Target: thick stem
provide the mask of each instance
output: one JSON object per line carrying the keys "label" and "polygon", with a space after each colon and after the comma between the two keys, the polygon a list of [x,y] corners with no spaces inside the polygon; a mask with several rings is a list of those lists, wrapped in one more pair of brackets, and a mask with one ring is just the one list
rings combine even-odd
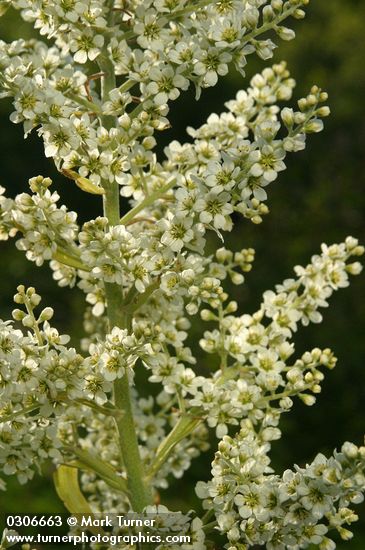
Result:
{"label": "thick stem", "polygon": [[[114,384],[114,393],[115,405],[123,413],[115,419],[119,435],[119,440],[123,461],[127,475],[127,482],[130,495],[130,500],[133,510],[140,513],[151,502],[152,498],[150,492],[145,483],[145,476],[139,450],[132,410],[128,376],[124,375],[121,379],[117,379]],[[130,328],[131,319],[123,310],[123,295],[122,288],[114,283],[105,283],[105,288],[107,304],[107,310],[110,327]],[[105,191],[103,196],[104,214],[108,219],[110,226],[120,224],[119,185],[115,182],[103,182]],[[104,73],[102,93],[103,101],[107,100],[109,91],[116,87],[112,63],[105,58],[99,62],[100,70]],[[102,117],[102,123],[107,128],[112,127],[115,122],[114,117]]]}

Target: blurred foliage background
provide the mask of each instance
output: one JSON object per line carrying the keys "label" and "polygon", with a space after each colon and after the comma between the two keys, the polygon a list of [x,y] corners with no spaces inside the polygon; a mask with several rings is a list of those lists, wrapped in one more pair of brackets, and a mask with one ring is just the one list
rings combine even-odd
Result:
{"label": "blurred foliage background", "polygon": [[[365,111],[364,30],[365,0],[316,0],[309,5],[305,22],[295,22],[298,39],[289,43],[280,43],[274,61],[286,60],[293,77],[297,80],[296,99],[306,94],[313,83],[329,91],[332,116],[325,121],[325,132],[310,137],[306,151],[287,158],[288,170],[269,188],[269,204],[271,212],[260,226],[254,226],[246,221],[238,220],[233,234],[226,236],[226,245],[236,250],[246,247],[256,248],[256,259],[253,271],[247,275],[245,286],[232,289],[242,311],[252,312],[259,306],[261,293],[292,274],[293,265],[307,263],[311,255],[318,252],[321,242],[339,242],[350,234],[365,242],[365,179],[364,175]],[[329,310],[324,312],[324,323],[300,330],[295,337],[298,353],[314,347],[331,347],[339,359],[336,370],[327,373],[322,392],[314,408],[309,408],[297,401],[293,412],[282,419],[283,438],[273,446],[273,464],[279,472],[295,463],[302,465],[311,460],[317,452],[329,453],[347,439],[361,445],[364,436],[365,369],[365,308],[364,275],[354,279],[350,288],[341,291],[332,298]],[[62,199],[69,207],[78,211],[82,221],[99,214],[101,206],[99,200],[85,195],[69,181],[59,177],[50,161],[44,158],[42,144],[34,133],[24,143],[22,128],[10,123],[11,103],[4,99],[0,104],[1,129],[0,138],[0,182],[11,196],[26,189],[28,178],[40,174],[53,177]],[[27,262],[11,241],[1,244],[0,318],[10,318],[12,296],[18,283],[36,286],[46,304],[56,308],[55,324],[63,331],[73,334],[76,346],[82,330],[83,298],[78,290],[58,289],[47,267],[38,268]],[[238,90],[247,86],[251,76],[266,64],[250,57],[246,79],[233,72],[212,89],[204,91],[199,103],[195,103],[193,89],[172,105],[170,117],[173,128],[160,136],[159,155],[171,139],[186,140],[185,126],[200,126],[210,113],[224,110],[224,102],[233,97]],[[37,478],[23,488],[11,479],[8,494],[0,496],[0,512],[54,512],[63,510],[52,488],[50,469],[45,478]],[[181,495],[186,506],[193,507],[196,503],[193,493],[195,482],[210,476],[207,457],[197,460],[184,480],[175,483],[168,505],[179,508]],[[10,10],[0,22],[0,37],[5,40],[31,36],[33,31]],[[338,549],[361,550],[365,549],[365,505],[360,505],[357,510],[362,519],[355,527],[355,538],[348,543],[338,542]],[[199,322],[192,328],[198,336]]]}

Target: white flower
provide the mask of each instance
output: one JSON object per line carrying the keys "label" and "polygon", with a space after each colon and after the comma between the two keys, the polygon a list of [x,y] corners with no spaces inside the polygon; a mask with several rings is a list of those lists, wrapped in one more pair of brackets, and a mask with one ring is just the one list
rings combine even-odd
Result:
{"label": "white flower", "polygon": [[194,234],[191,228],[193,224],[193,219],[180,216],[174,217],[171,213],[165,220],[161,220],[158,224],[163,232],[161,239],[161,243],[170,248],[175,252],[180,251],[184,245],[193,239]]}
{"label": "white flower", "polygon": [[189,84],[187,79],[177,72],[176,74],[171,66],[159,69],[157,68],[152,68],[149,74],[149,78],[151,81],[147,84],[146,89],[147,94],[154,96],[153,100],[158,105],[164,105],[170,100],[175,100],[180,94],[179,89],[186,90]]}
{"label": "white flower", "polygon": [[71,51],[75,52],[74,57],[75,62],[83,64],[87,62],[88,58],[91,61],[95,60],[100,54],[104,43],[104,37],[99,34],[94,35],[89,31],[85,30],[83,34],[81,34],[75,38],[71,41],[70,46]]}
{"label": "white flower", "polygon": [[214,86],[218,80],[218,75],[222,76],[228,73],[228,64],[231,60],[231,55],[226,52],[221,52],[218,48],[210,47],[204,51],[203,50],[198,62],[194,65],[194,73],[202,77],[202,83],[203,87],[207,87]]}
{"label": "white flower", "polygon": [[199,218],[202,223],[209,224],[211,223],[217,229],[222,229],[229,230],[231,226],[231,221],[229,215],[234,211],[229,201],[229,194],[225,192],[217,193],[211,191],[205,194],[204,198],[198,199],[194,207],[195,210],[200,213]]}

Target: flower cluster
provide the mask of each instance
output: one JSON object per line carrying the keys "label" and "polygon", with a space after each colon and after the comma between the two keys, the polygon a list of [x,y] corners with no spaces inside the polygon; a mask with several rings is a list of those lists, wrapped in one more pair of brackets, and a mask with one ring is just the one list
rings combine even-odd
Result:
{"label": "flower cluster", "polygon": [[[34,40],[0,44],[1,95],[13,98],[14,110],[10,118],[15,122],[22,122],[26,134],[36,126],[45,143],[45,155],[53,157],[59,170],[76,169],[80,177],[88,176],[96,186],[104,185],[102,179],[122,181],[131,167],[133,177],[154,158],[150,150],[156,142],[152,136],[155,130],[167,127],[168,102],[175,99],[193,82],[199,95],[202,88],[216,85],[219,76],[227,74],[230,61],[242,72],[248,54],[255,52],[264,59],[271,57],[275,44],[269,39],[260,39],[261,35],[271,29],[283,40],[293,39],[294,33],[280,24],[291,15],[299,19],[305,15],[300,6],[307,4],[307,0],[271,1],[254,0],[243,6],[240,2],[216,3],[203,0],[197,3],[128,2],[112,7],[105,1],[66,2],[59,0],[52,3],[20,0],[11,3],[13,8],[20,10],[23,18],[33,23],[42,35],[56,40],[51,49],[43,42]],[[125,79],[121,84],[114,79],[107,94],[102,96],[92,83],[110,72]],[[87,61],[94,62],[96,71],[89,73],[85,65]],[[110,129],[107,118],[115,117],[114,127]]]}
{"label": "flower cluster", "polygon": [[56,416],[60,415],[69,401],[83,396],[83,359],[74,348],[67,348],[68,336],[59,334],[48,322],[54,313],[51,308],[44,308],[36,319],[34,310],[42,300],[32,287],[26,290],[23,286],[19,286],[15,299],[16,303],[23,305],[25,310],[16,308],[13,313],[14,318],[29,329],[25,336],[20,329],[15,329],[10,321],[5,322],[1,321],[0,336],[0,394],[1,398],[0,421],[0,462],[5,475],[17,474],[19,481],[23,483],[33,476],[35,468],[48,458],[58,461],[61,457],[60,449],[61,445],[57,433]]}
{"label": "flower cluster", "polygon": [[[78,494],[78,506],[95,513],[147,512],[157,518],[159,531],[175,530],[192,535],[183,550],[210,549],[209,532],[215,529],[227,536],[229,550],[244,550],[259,543],[271,550],[298,550],[314,543],[324,550],[333,550],[334,544],[326,532],[335,528],[345,540],[352,535],[344,526],[358,519],[350,507],[363,499],[365,449],[347,443],[329,459],[320,454],[306,468],[296,467],[279,476],[270,468],[270,443],[280,438],[280,416],[292,408],[295,396],[311,406],[321,389],[324,368],[332,369],[337,362],[331,350],[315,348],[296,357],[293,336],[299,326],[319,322],[333,292],[348,285],[350,275],[359,275],[364,248],[351,236],[342,243],[323,247],[306,267],[295,266],[295,276],[263,294],[261,306],[252,314],[238,314],[238,303],[229,298],[230,283],[241,285],[252,266],[255,252],[249,247],[231,251],[224,245],[208,254],[218,236],[222,242],[239,214],[257,225],[268,212],[267,191],[286,167],[288,154],[304,150],[307,135],[321,131],[328,112],[327,94],[314,85],[296,108],[289,106],[295,84],[283,62],[263,70],[227,104],[225,113],[211,115],[200,128],[188,128],[189,142],[172,141],[164,150],[164,159],[157,153],[155,133],[168,127],[169,103],[194,84],[198,98],[203,88],[214,86],[232,63],[242,74],[248,54],[255,53],[265,60],[273,56],[272,34],[289,41],[295,33],[283,24],[288,17],[303,18],[306,0],[202,0],[1,0],[0,15],[11,5],[48,40],[0,42],[0,95],[13,100],[12,122],[23,124],[25,136],[35,128],[44,141],[45,155],[52,158],[60,173],[85,192],[101,196],[104,208],[98,217],[78,226],[76,213],[61,205],[48,177],[30,178],[30,191],[9,200],[0,187],[0,239],[18,236],[17,245],[38,267],[48,260],[58,285],[82,288],[87,306],[84,318],[85,334],[78,352],[50,323],[54,311],[49,306],[36,313],[41,300],[34,288],[18,287],[12,321],[0,321],[0,470],[26,483],[47,459],[56,464],[56,489],[70,511],[74,513],[73,495]],[[172,477],[181,478],[194,459],[209,448],[209,428],[220,441],[209,481],[196,486],[207,512],[201,520],[192,512],[175,520],[164,505],[154,506]],[[146,397],[137,386],[142,379],[160,387]],[[191,324],[193,316],[199,314],[207,331]],[[190,337],[194,331],[200,346],[198,353]],[[160,544],[157,550],[174,550],[177,546]],[[119,209],[120,196],[130,208]]]}
{"label": "flower cluster", "polygon": [[365,447],[358,447],[348,442],[342,445],[341,452],[334,452],[333,457],[327,458],[319,453],[310,465],[303,467],[295,466],[294,470],[286,470],[281,477],[273,474],[267,454],[270,448],[263,433],[256,432],[249,421],[245,421],[238,435],[234,439],[226,435],[220,443],[212,467],[212,481],[207,483],[199,482],[197,486],[197,492],[207,510],[214,506],[219,531],[226,533],[230,544],[228,550],[242,550],[254,545],[264,545],[269,550],[274,550],[307,548],[311,544],[315,544],[322,550],[333,550],[336,545],[327,535],[328,531],[336,530],[344,541],[352,537],[352,532],[346,527],[359,518],[350,507],[363,501],[365,488]]}
{"label": "flower cluster", "polygon": [[[151,363],[153,374],[149,379],[153,382],[163,382],[167,393],[181,392],[183,396],[190,395],[190,406],[196,408],[199,414],[206,417],[209,426],[216,427],[217,437],[225,435],[230,424],[237,425],[242,418],[247,417],[256,425],[274,426],[276,430],[268,430],[269,434],[280,434],[276,428],[281,413],[290,409],[293,403],[291,397],[297,395],[308,406],[315,402],[315,395],[321,391],[320,382],[324,379],[320,367],[334,368],[336,361],[329,349],[321,350],[317,348],[293,362],[289,361],[295,352],[294,345],[290,340],[299,323],[318,322],[322,319],[318,309],[328,305],[326,300],[335,289],[348,285],[348,274],[357,274],[362,270],[359,262],[346,263],[351,257],[363,254],[364,250],[354,238],[348,238],[345,243],[328,247],[322,244],[322,256],[313,256],[312,261],[306,268],[296,267],[298,279],[288,279],[281,285],[277,285],[277,292],[268,291],[264,293],[262,306],[254,315],[232,316],[238,305],[231,301],[224,307],[225,292],[221,294],[222,299],[210,300],[213,309],[205,309],[200,313],[203,319],[217,324],[219,328],[205,332],[200,344],[205,353],[217,355],[220,361],[210,377],[197,376],[190,367],[186,368],[173,357],[167,358],[166,354],[159,356],[157,364]],[[225,257],[230,253],[221,249],[217,253],[219,258]]]}

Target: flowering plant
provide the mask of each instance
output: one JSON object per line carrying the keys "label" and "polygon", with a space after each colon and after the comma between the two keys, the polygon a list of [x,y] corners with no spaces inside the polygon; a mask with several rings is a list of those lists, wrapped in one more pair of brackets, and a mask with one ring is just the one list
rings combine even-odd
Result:
{"label": "flowering plant", "polygon": [[[241,215],[257,225],[268,212],[266,189],[286,167],[286,156],[304,149],[307,135],[323,130],[322,118],[328,116],[327,94],[314,86],[296,109],[278,104],[290,101],[295,84],[283,62],[253,77],[247,90],[239,92],[221,115],[212,114],[201,128],[187,130],[192,140],[183,144],[173,140],[166,148],[164,160],[157,158],[155,134],[169,127],[169,104],[192,84],[199,99],[202,89],[215,85],[232,63],[243,75],[248,54],[270,59],[275,45],[268,33],[289,41],[295,33],[282,24],[290,17],[302,19],[307,0],[55,0],[1,0],[1,13],[11,5],[48,40],[20,40],[0,44],[0,95],[14,99],[11,121],[23,124],[25,136],[35,128],[58,171],[87,193],[101,195],[102,215],[79,226],[76,213],[62,206],[49,178],[41,176],[30,178],[30,191],[11,199],[1,194],[1,239],[17,236],[17,247],[38,266],[47,261],[59,286],[78,286],[86,294],[85,335],[77,352],[50,322],[54,311],[49,307],[38,310],[41,298],[34,289],[18,285],[12,321],[0,322],[0,464],[3,475],[15,475],[24,484],[50,459],[56,464],[55,483],[60,498],[71,513],[146,512],[167,517],[167,507],[156,504],[174,477],[180,478],[198,455],[209,450],[208,433],[212,428],[219,441],[212,465],[211,481],[196,484],[204,513],[192,512],[179,527],[192,535],[184,550],[211,549],[214,532],[225,536],[224,548],[240,550],[259,544],[270,550],[307,548],[312,542],[324,550],[336,547],[328,532],[336,529],[344,540],[352,535],[346,526],[358,518],[350,507],[361,501],[365,486],[365,448],[346,443],[329,458],[319,454],[310,465],[275,474],[270,465],[270,442],[280,438],[280,416],[292,408],[295,396],[312,406],[326,370],[337,362],[330,349],[314,349],[296,358],[292,337],[298,326],[322,322],[321,311],[334,291],[349,285],[349,276],[360,274],[363,248],[350,236],[342,244],[323,246],[306,267],[295,266],[295,276],[264,293],[260,308],[252,314],[237,315],[238,304],[228,298],[226,281],[241,285],[254,260],[253,248],[232,251],[223,246],[210,255],[205,248],[209,231],[223,241],[225,232],[233,230],[235,216]],[[190,317],[199,315],[208,324],[198,344],[209,357],[210,373],[201,369],[189,345]],[[134,379],[136,370],[145,372],[149,382],[160,389],[143,398]],[[120,197],[130,209],[121,216]],[[158,550],[182,547],[160,544]]]}

